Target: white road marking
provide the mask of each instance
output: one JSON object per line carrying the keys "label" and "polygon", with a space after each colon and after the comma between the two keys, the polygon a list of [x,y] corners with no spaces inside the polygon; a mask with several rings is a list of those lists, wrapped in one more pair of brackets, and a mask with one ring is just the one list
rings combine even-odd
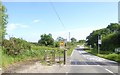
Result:
{"label": "white road marking", "polygon": [[98,65],[96,66],[98,66],[102,68],[103,68],[110,73],[114,74],[112,75],[117,75],[115,74],[111,71],[103,66],[97,64],[98,63],[93,62],[96,64]]}
{"label": "white road marking", "polygon": [[68,75],[68,73],[67,71],[65,75]]}
{"label": "white road marking", "polygon": [[74,56],[73,55],[74,50],[73,50],[70,57]]}
{"label": "white road marking", "polygon": [[[74,52],[74,50],[73,50],[70,57],[72,57]],[[72,61],[71,59],[70,62]]]}
{"label": "white road marking", "polygon": [[108,69],[105,68],[106,72],[107,70],[108,72],[113,74],[113,72]]}
{"label": "white road marking", "polygon": [[117,75],[115,74],[110,70],[100,65],[98,65],[98,66],[103,68],[110,73],[112,73],[113,75]]}
{"label": "white road marking", "polygon": [[[100,61],[104,61],[105,59],[95,56],[93,57],[95,58],[88,58],[86,59],[93,60]],[[100,65],[95,62],[94,63],[96,64],[95,67],[96,65],[103,68],[110,73],[112,73],[113,75],[117,75],[115,74],[110,70],[106,68],[105,67]],[[84,58],[85,56],[81,53],[85,53],[85,51],[80,52],[79,50],[79,52]],[[88,56],[92,57],[89,55],[88,55]],[[87,53],[87,52],[86,51],[86,53]]]}

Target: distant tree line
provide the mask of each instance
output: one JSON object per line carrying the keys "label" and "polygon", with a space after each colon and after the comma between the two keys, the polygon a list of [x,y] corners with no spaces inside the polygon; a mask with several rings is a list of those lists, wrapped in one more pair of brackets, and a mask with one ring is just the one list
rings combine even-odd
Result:
{"label": "distant tree line", "polygon": [[[64,41],[65,42],[66,41],[67,43],[67,39],[65,39],[62,37],[60,36],[56,38],[58,39],[55,40],[53,39],[52,34],[47,34],[49,35],[45,34],[43,34],[39,37],[41,38],[38,40],[38,45],[45,46],[50,46],[59,47],[60,45],[60,41]],[[69,43],[73,44],[77,43],[77,41],[73,36],[71,39],[71,42]],[[83,42],[83,40],[78,41],[81,42]],[[66,45],[66,44],[65,43],[65,45]]]}

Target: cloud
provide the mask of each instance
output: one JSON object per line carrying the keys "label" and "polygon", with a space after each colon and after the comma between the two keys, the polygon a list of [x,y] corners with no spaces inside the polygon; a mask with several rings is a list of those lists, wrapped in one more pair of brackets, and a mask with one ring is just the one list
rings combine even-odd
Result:
{"label": "cloud", "polygon": [[17,24],[12,24],[14,23],[7,25],[7,30],[10,30],[11,31],[17,28]]}
{"label": "cloud", "polygon": [[26,25],[18,25],[22,28],[28,28],[28,26]]}
{"label": "cloud", "polygon": [[33,23],[37,23],[41,20],[35,19],[37,20],[33,20]]}
{"label": "cloud", "polygon": [[27,25],[17,24],[12,23],[7,25],[7,30],[12,31],[18,28],[28,28],[28,26]]}

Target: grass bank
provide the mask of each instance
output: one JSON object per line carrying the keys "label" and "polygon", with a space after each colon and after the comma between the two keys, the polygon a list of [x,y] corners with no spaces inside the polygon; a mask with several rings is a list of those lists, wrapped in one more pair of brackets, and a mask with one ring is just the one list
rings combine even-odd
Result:
{"label": "grass bank", "polygon": [[86,52],[87,52],[100,57],[111,60],[118,62],[120,62],[120,54],[118,54],[108,51],[100,51],[100,53],[98,55],[97,50],[93,49],[90,50],[86,50]]}

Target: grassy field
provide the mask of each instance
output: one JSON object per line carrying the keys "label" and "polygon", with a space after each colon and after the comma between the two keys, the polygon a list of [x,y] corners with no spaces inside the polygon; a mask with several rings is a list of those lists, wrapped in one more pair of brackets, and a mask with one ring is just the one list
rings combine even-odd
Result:
{"label": "grassy field", "polygon": [[[4,49],[0,52],[2,52],[2,57],[1,55],[2,61],[2,67],[5,68],[6,68],[10,65],[15,63],[20,62],[31,59],[35,59],[34,58],[39,60],[43,62],[44,61],[44,57],[46,53],[45,54],[45,50],[49,50],[48,51],[50,50],[55,51],[55,58],[60,57],[58,56],[63,57],[64,56],[64,52],[63,48],[62,50],[58,48],[54,47],[53,49],[53,47],[39,46],[32,46],[32,49],[30,50],[24,50],[26,51],[22,54],[13,56],[9,55],[8,56],[5,52],[4,54]],[[71,45],[68,47],[70,47],[67,52],[67,55],[70,56],[72,52],[75,47],[75,45]],[[52,54],[50,51],[49,55]]]}

